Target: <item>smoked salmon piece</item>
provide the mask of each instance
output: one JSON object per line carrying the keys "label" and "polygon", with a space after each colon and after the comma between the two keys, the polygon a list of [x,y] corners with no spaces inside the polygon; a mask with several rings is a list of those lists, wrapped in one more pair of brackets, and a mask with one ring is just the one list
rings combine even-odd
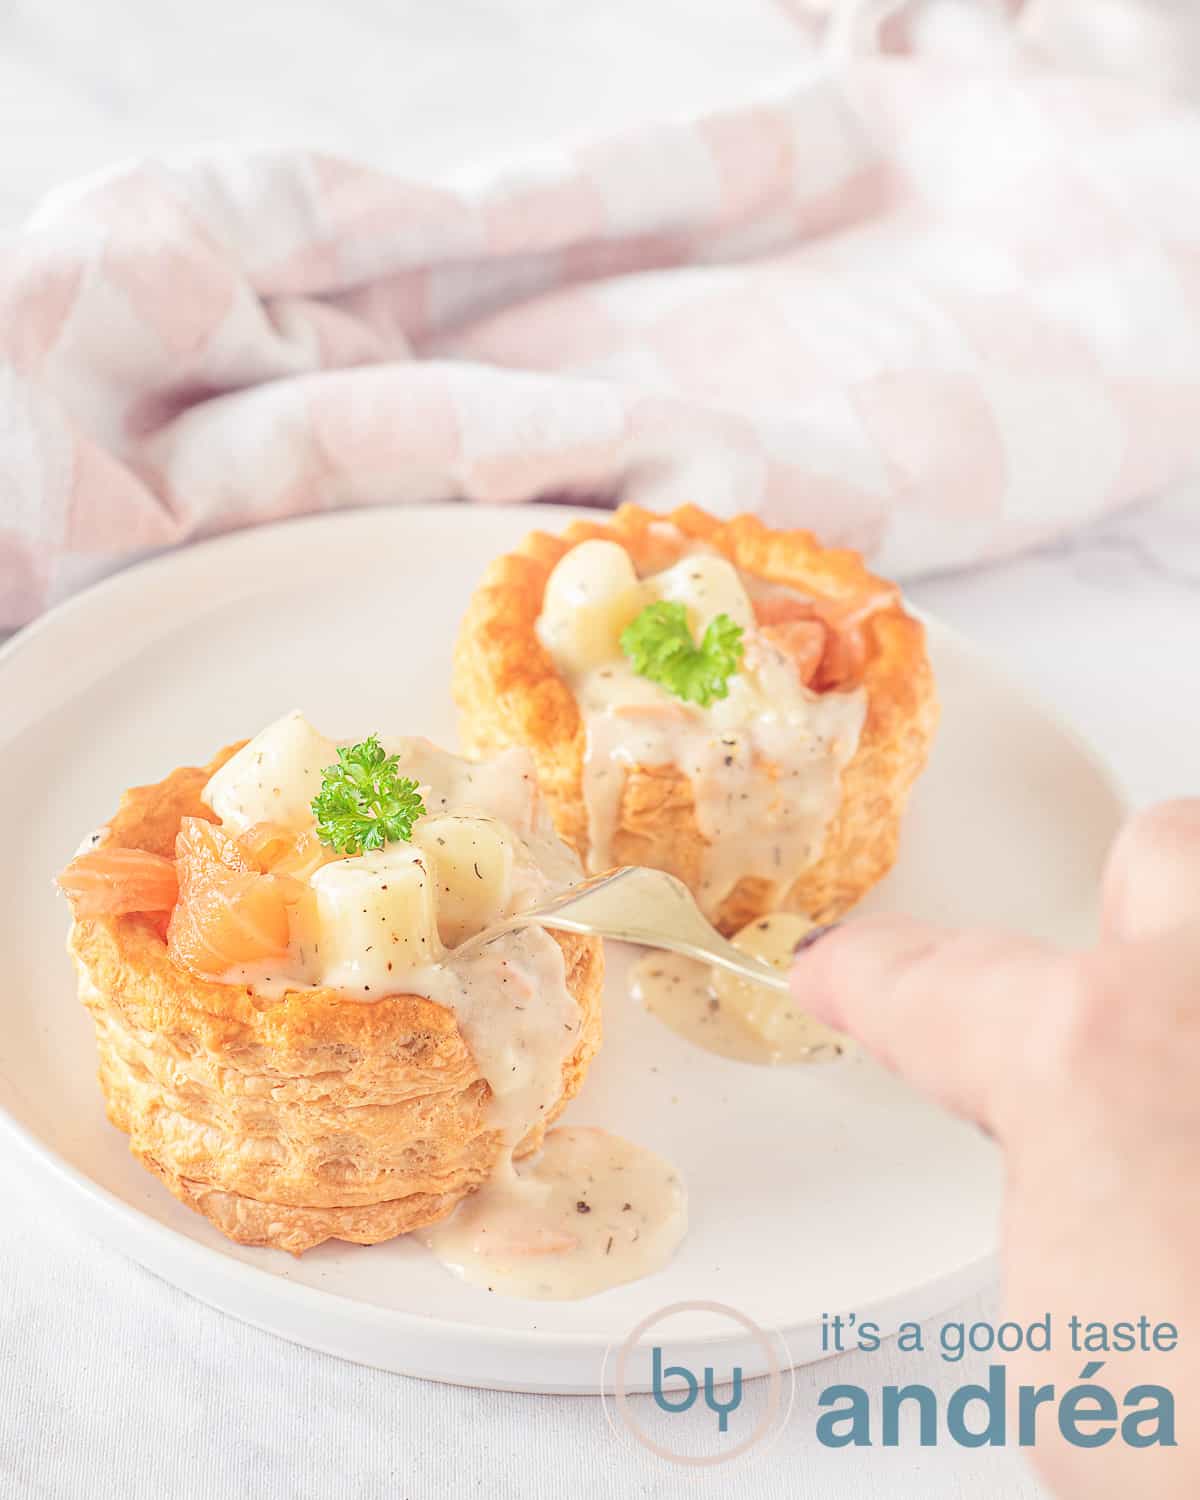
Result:
{"label": "smoked salmon piece", "polygon": [[238,844],[256,866],[267,873],[306,879],[325,864],[340,858],[330,847],[322,843],[314,829],[297,831],[275,822],[264,821],[254,824],[237,838]]}
{"label": "smoked salmon piece", "polygon": [[58,886],[70,900],[75,916],[81,919],[137,913],[168,912],[174,905],[179,894],[175,861],[142,850],[120,847],[106,848],[102,846],[77,855],[57,877]]}
{"label": "smoked salmon piece", "polygon": [[861,678],[868,656],[868,645],[864,631],[857,625],[841,629],[830,629],[826,648],[812,684],[818,692],[855,685]]}
{"label": "smoked salmon piece", "polygon": [[758,633],[791,659],[802,682],[811,688],[816,680],[827,648],[828,633],[824,624],[816,619],[793,619],[774,624],[763,625]]}
{"label": "smoked salmon piece", "polygon": [[786,595],[767,595],[753,601],[754,615],[763,635],[792,658],[804,683],[819,692],[852,685],[860,679],[868,657],[868,640],[862,627],[872,614],[897,602],[898,590],[891,584],[851,601],[807,600]]}
{"label": "smoked salmon piece", "polygon": [[552,1226],[530,1224],[518,1229],[500,1225],[498,1233],[494,1233],[486,1240],[481,1234],[472,1245],[476,1253],[486,1256],[519,1258],[568,1253],[578,1248],[580,1241],[577,1236]]}
{"label": "smoked salmon piece", "polygon": [[298,881],[282,875],[264,873],[251,854],[220,827],[200,818],[184,817],[175,844],[180,895],[168,928],[168,948],[173,959],[200,976],[217,977],[236,965],[281,957],[289,950],[289,908],[300,900],[303,888]]}
{"label": "smoked salmon piece", "polygon": [[752,608],[756,622],[760,627],[777,625],[816,618],[816,602],[784,594],[772,594],[752,599]]}

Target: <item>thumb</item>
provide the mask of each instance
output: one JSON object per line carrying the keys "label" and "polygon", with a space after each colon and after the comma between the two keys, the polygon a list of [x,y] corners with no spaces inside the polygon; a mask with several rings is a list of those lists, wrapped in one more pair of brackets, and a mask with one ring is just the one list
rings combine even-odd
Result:
{"label": "thumb", "polygon": [[1000,1134],[1007,1096],[1017,1096],[1030,1037],[1040,1018],[1067,984],[1066,959],[1054,949],[1035,940],[986,931],[955,932],[902,917],[854,918],[798,954],[789,977],[797,1004],[858,1041],[881,1062],[951,1110]]}

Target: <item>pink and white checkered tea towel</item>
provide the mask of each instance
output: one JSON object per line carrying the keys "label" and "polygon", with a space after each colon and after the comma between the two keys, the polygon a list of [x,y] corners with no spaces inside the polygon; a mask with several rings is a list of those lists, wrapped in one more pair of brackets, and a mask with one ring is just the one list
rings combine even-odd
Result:
{"label": "pink and white checkered tea towel", "polygon": [[1183,105],[1128,85],[1027,70],[958,71],[912,58],[870,58],[766,100],[523,161],[482,181],[414,182],[315,153],[230,154],[127,166],[53,195],[0,252],[0,623],[18,624],[83,582],[149,549],[267,519],[354,505],[425,500],[634,499],[657,508],[691,500],[723,514],[748,509],[862,549],[893,574],[958,565],[1024,548],[1169,483],[1200,455],[1200,117]]}

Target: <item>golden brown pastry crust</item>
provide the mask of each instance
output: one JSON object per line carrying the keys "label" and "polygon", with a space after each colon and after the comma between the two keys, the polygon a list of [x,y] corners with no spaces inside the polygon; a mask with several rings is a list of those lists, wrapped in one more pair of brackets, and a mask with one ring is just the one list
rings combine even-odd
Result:
{"label": "golden brown pastry crust", "polygon": [[[331,1238],[371,1244],[439,1219],[490,1176],[501,1147],[500,1136],[486,1124],[489,1092],[450,1011],[422,997],[400,994],[361,1004],[328,989],[294,991],[272,1001],[243,986],[205,982],[169,959],[159,923],[145,916],[74,921],[68,943],[80,971],[81,997],[96,1021],[101,1081],[110,1120],[130,1136],[131,1150],[175,1195],[240,1243],[274,1246],[297,1253]],[[209,777],[239,746],[231,746],[206,767],[178,769],[159,784],[129,790],[107,831],[108,843],[170,855],[182,816],[214,817],[199,796]],[[563,1070],[563,1094],[545,1122],[524,1138],[519,1155],[537,1148],[546,1127],[579,1088],[600,1042],[603,959],[599,940],[553,934],[564,952],[568,986],[582,1013],[579,1039]]]}
{"label": "golden brown pastry crust", "polygon": [[[746,574],[846,606],[886,588],[851,551],[822,548],[809,531],[772,531],[751,515],[723,522],[690,505],[661,517],[625,504],[604,521],[575,521],[560,535],[532,532],[516,552],[496,559],[470,602],[456,646],[453,685],[463,743],[479,754],[521,744],[533,753],[540,784],[561,834],[586,858],[587,824],[582,782],[587,733],[574,696],[535,631],[547,580],[564,553],[587,539],[613,539],[624,545],[642,574],[668,567],[678,555],[661,523],[668,522],[686,539],[713,546]],[[718,912],[717,926],[730,933],[768,910],[790,907],[824,923],[839,917],[891,868],[896,856],[901,816],[912,785],[924,764],[939,712],[921,624],[892,601],[867,618],[868,655],[862,676],[868,711],[856,753],[842,772],[842,797],[820,857],[783,889],[761,878],[743,877]],[[689,780],[676,766],[637,766],[627,776],[613,847],[615,861],[665,868],[695,888],[705,849]]]}

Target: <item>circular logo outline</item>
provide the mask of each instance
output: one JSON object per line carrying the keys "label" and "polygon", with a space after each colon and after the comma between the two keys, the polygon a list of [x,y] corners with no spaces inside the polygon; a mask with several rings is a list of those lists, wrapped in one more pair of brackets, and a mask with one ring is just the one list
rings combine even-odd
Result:
{"label": "circular logo outline", "polygon": [[[619,1346],[608,1345],[601,1368],[601,1402],[610,1427],[618,1435],[610,1410],[606,1381],[609,1360],[616,1346],[617,1353],[613,1392],[623,1428],[642,1446],[660,1458],[691,1467],[709,1467],[728,1462],[745,1454],[768,1434],[780,1410],[784,1369],[793,1376],[784,1421],[790,1414],[795,1398],[794,1369],[786,1342],[777,1330],[769,1334],[745,1314],[727,1304],[706,1298],[670,1303],[640,1320]],[[747,1332],[765,1355],[768,1386],[766,1408],[749,1435],[728,1451],[709,1455],[688,1455],[671,1450],[645,1434],[634,1419],[629,1401],[626,1373],[629,1356],[647,1332],[661,1322],[682,1312],[710,1312],[732,1319]],[[787,1361],[783,1366],[772,1342],[772,1337],[779,1342]]]}

